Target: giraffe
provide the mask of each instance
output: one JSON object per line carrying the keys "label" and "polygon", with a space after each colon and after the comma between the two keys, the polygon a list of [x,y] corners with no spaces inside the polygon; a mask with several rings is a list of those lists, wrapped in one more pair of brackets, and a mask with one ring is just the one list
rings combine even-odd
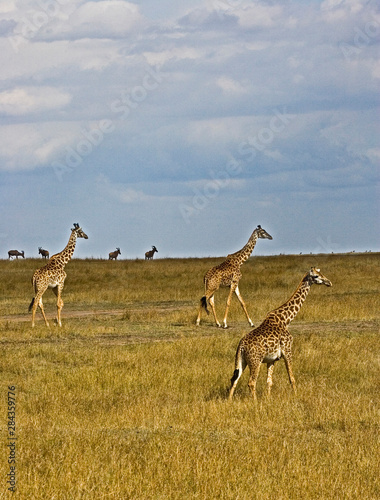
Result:
{"label": "giraffe", "polygon": [[71,231],[71,235],[67,244],[63,251],[57,254],[53,255],[45,266],[35,271],[33,275],[32,282],[35,294],[29,307],[29,311],[32,311],[32,327],[35,327],[35,313],[38,305],[40,308],[47,327],[49,325],[44,310],[42,301],[42,297],[47,288],[52,288],[57,298],[57,324],[62,327],[61,318],[61,311],[63,307],[63,302],[61,295],[64,285],[66,274],[64,270],[65,266],[70,260],[74,252],[77,238],[81,238],[88,239],[88,237],[79,226],[80,225],[74,222],[74,227]]}
{"label": "giraffe", "polygon": [[332,286],[331,282],[316,268],[312,267],[304,276],[296,290],[287,302],[270,312],[259,326],[250,332],[241,339],[238,346],[235,359],[235,370],[231,379],[229,398],[231,400],[238,382],[247,364],[250,370],[249,386],[253,397],[256,402],[256,385],[261,363],[267,363],[267,392],[269,397],[273,383],[272,379],[275,362],[283,356],[291,386],[296,394],[296,387],[291,365],[292,355],[291,351],[293,338],[287,328],[290,322],[295,318],[307,296],[313,284]]}
{"label": "giraffe", "polygon": [[254,326],[250,318],[238,286],[240,280],[242,276],[240,269],[241,265],[249,258],[259,238],[272,240],[272,238],[259,224],[251,235],[245,246],[240,250],[232,254],[228,255],[226,259],[220,264],[210,269],[204,276],[205,294],[201,299],[196,324],[199,327],[202,308],[204,308],[208,314],[207,303],[208,301],[212,310],[216,325],[221,327],[216,315],[214,300],[214,295],[220,286],[225,287],[230,287],[223,323],[223,328],[227,328],[227,317],[233,293],[235,293],[242,307],[250,326]]}

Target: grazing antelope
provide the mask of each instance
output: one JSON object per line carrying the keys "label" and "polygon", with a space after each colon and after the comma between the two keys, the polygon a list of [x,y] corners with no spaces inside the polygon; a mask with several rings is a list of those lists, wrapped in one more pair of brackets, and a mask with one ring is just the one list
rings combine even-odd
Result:
{"label": "grazing antelope", "polygon": [[16,257],[17,260],[19,256],[20,256],[24,258],[24,251],[19,252],[18,250],[12,250],[8,251],[8,258],[11,259],[11,257]]}
{"label": "grazing antelope", "polygon": [[240,250],[232,254],[228,255],[224,262],[210,269],[204,276],[205,294],[201,299],[196,325],[200,325],[201,312],[203,307],[208,314],[207,301],[210,304],[216,325],[219,327],[221,326],[217,318],[214,302],[214,294],[221,287],[230,287],[223,323],[223,328],[227,328],[227,316],[234,291],[242,307],[250,326],[253,326],[253,323],[249,316],[244,302],[239,290],[238,284],[242,276],[240,269],[241,265],[249,258],[259,238],[272,240],[272,236],[267,233],[259,224],[251,235],[245,246]]}
{"label": "grazing antelope", "polygon": [[40,308],[47,327],[49,325],[43,308],[42,297],[47,288],[52,288],[57,298],[57,323],[61,327],[61,311],[64,305],[61,296],[64,285],[66,274],[64,270],[65,266],[70,260],[74,252],[77,238],[81,238],[88,239],[88,237],[79,226],[80,225],[74,222],[74,227],[71,231],[71,235],[67,244],[63,251],[52,256],[45,266],[35,271],[32,280],[35,295],[30,304],[29,311],[32,311],[32,327],[34,327],[35,321],[35,313],[38,305]]}
{"label": "grazing antelope", "polygon": [[49,251],[42,249],[42,247],[39,247],[39,254],[41,254],[42,258],[49,258]]}
{"label": "grazing antelope", "polygon": [[155,246],[152,246],[152,250],[146,252],[145,255],[145,260],[149,260],[153,259],[154,255],[155,252],[159,252],[158,251]]}
{"label": "grazing antelope", "polygon": [[333,284],[317,269],[313,267],[304,276],[296,290],[287,302],[268,313],[263,322],[240,340],[235,357],[235,369],[232,377],[229,397],[231,401],[239,379],[248,364],[250,371],[250,376],[248,384],[255,402],[256,400],[256,384],[261,364],[267,363],[267,391],[269,396],[273,384],[272,378],[275,362],[283,357],[292,388],[296,393],[296,387],[291,365],[292,355],[292,336],[288,330],[288,326],[298,313],[313,284],[331,286]]}
{"label": "grazing antelope", "polygon": [[117,258],[119,254],[121,255],[120,247],[119,249],[117,246],[116,251],[112,252],[109,253],[109,260],[113,260],[111,259],[117,260]]}

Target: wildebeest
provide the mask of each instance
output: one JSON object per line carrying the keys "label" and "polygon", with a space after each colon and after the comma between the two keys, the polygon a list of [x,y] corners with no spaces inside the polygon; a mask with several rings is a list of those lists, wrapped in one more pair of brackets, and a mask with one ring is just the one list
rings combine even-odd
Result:
{"label": "wildebeest", "polygon": [[46,259],[47,258],[49,258],[49,251],[45,250],[41,247],[39,247],[39,255],[40,253],[42,257]]}
{"label": "wildebeest", "polygon": [[121,255],[120,247],[119,249],[117,246],[116,251],[112,252],[109,253],[109,260],[113,260],[112,259],[116,260],[119,254]]}
{"label": "wildebeest", "polygon": [[8,256],[10,260],[12,256],[13,257],[16,257],[17,260],[19,256],[20,256],[24,258],[24,251],[19,252],[18,250],[12,250],[8,251]]}
{"label": "wildebeest", "polygon": [[153,259],[155,251],[156,252],[158,252],[157,248],[154,246],[152,246],[152,250],[146,252],[145,255],[145,260],[149,260]]}

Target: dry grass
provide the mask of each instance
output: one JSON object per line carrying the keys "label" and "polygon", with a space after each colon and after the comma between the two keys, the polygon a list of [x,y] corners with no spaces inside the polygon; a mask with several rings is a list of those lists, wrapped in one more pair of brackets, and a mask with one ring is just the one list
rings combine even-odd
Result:
{"label": "dry grass", "polygon": [[[17,498],[28,499],[271,499],[335,499],[380,498],[378,477],[379,427],[378,400],[379,361],[378,356],[379,296],[375,276],[379,276],[379,254],[337,256],[257,257],[244,264],[241,291],[255,322],[261,321],[267,311],[287,300],[310,265],[317,265],[333,283],[333,288],[314,287],[291,328],[295,338],[294,368],[299,395],[293,398],[282,361],[276,364],[272,400],[265,398],[265,368],[259,376],[257,408],[250,399],[246,373],[231,404],[226,399],[238,339],[249,330],[238,302],[234,299],[227,330],[216,329],[208,316],[197,329],[194,324],[205,271],[222,259],[197,259],[117,262],[73,260],[67,267],[68,278],[64,292],[63,327],[46,329],[39,314],[36,328],[32,330],[26,311],[31,299],[30,276],[41,261],[0,262],[0,313],[14,318],[1,321],[0,367],[4,417],[7,385],[17,386]],[[44,300],[49,318],[54,315],[54,295],[48,291]],[[222,317],[226,293],[221,292],[215,299]],[[9,470],[5,453],[0,466],[3,479]],[[8,498],[4,478],[0,498]],[[3,416],[1,432],[6,440],[6,422]]]}

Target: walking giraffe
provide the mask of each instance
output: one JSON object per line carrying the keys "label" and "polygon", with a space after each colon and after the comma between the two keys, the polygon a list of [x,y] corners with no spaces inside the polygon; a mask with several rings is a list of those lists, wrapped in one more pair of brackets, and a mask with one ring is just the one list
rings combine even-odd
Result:
{"label": "walking giraffe", "polygon": [[210,269],[204,276],[205,294],[201,299],[196,325],[200,324],[201,313],[203,307],[208,314],[207,301],[210,304],[217,327],[221,326],[217,318],[214,302],[214,293],[221,287],[230,287],[223,323],[223,327],[227,329],[227,317],[233,293],[235,293],[244,311],[250,326],[254,326],[252,321],[249,316],[246,306],[240,293],[238,285],[242,275],[240,269],[241,265],[249,258],[259,238],[272,240],[272,238],[259,224],[251,235],[246,245],[240,250],[232,254],[228,255],[224,262]]}
{"label": "walking giraffe", "polygon": [[274,367],[274,363],[283,357],[292,388],[296,393],[296,387],[291,365],[292,355],[292,343],[293,339],[287,327],[297,314],[306,298],[313,284],[332,286],[331,282],[317,269],[313,267],[310,271],[305,274],[301,282],[289,300],[278,308],[268,313],[262,324],[243,337],[240,341],[237,350],[235,360],[235,370],[231,379],[231,386],[228,398],[231,400],[238,382],[247,364],[250,370],[250,376],[248,385],[256,402],[256,385],[261,363],[267,363],[267,392],[269,396],[273,383],[272,378]]}
{"label": "walking giraffe", "polygon": [[38,305],[40,308],[47,327],[49,325],[44,310],[42,301],[42,297],[47,288],[52,288],[57,298],[57,324],[61,327],[61,311],[64,305],[61,296],[64,285],[66,274],[64,270],[65,266],[70,260],[74,252],[77,238],[81,238],[88,239],[88,237],[79,226],[80,225],[74,222],[74,227],[71,231],[71,235],[67,244],[63,251],[57,254],[53,255],[45,266],[35,271],[32,280],[35,295],[29,307],[29,311],[32,311],[32,328],[35,324],[35,313]]}

